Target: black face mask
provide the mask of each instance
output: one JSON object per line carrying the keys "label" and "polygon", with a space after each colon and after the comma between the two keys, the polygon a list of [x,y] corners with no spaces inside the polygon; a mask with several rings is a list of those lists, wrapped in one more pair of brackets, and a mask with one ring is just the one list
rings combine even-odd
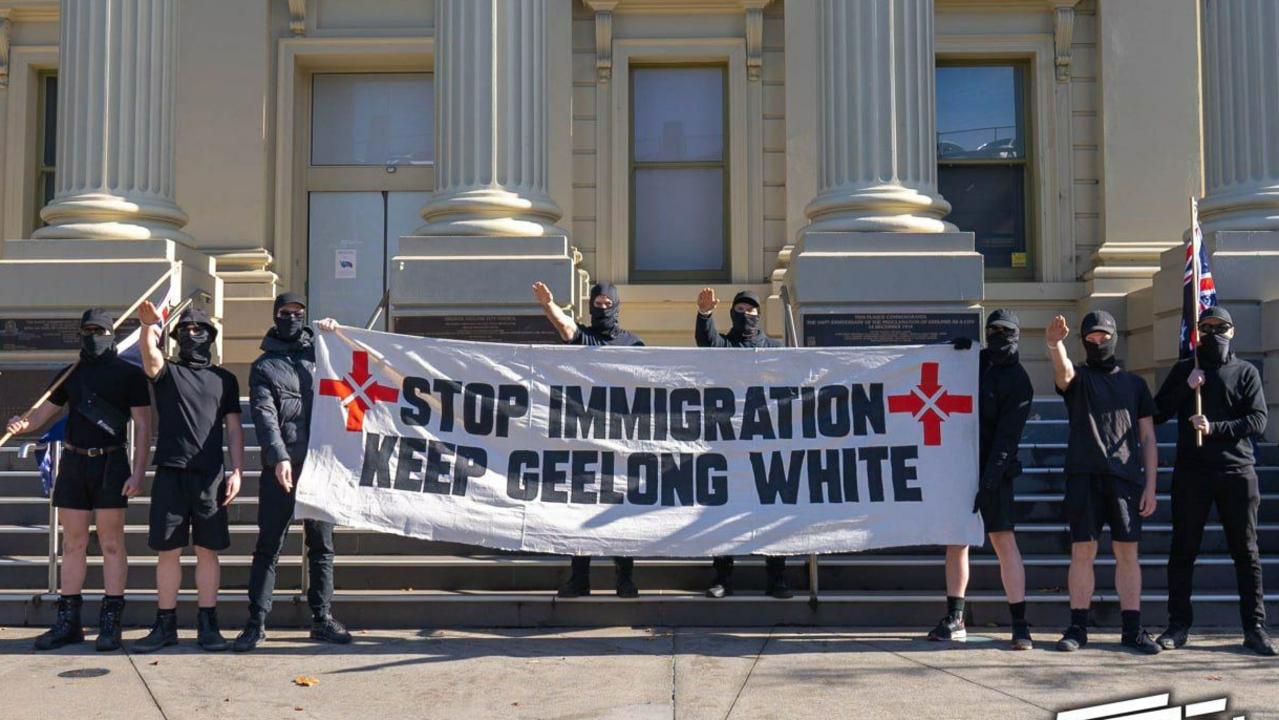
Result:
{"label": "black face mask", "polygon": [[211,361],[211,354],[212,338],[210,332],[206,329],[202,328],[194,331],[180,331],[178,335],[179,357],[185,364],[194,367],[207,367]]}
{"label": "black face mask", "polygon": [[1115,353],[1117,340],[1112,334],[1104,343],[1097,344],[1084,340],[1083,343],[1086,355],[1086,364],[1095,369],[1106,371],[1113,370],[1117,364]]}
{"label": "black face mask", "polygon": [[1196,352],[1200,365],[1206,367],[1218,367],[1225,364],[1229,358],[1230,348],[1230,339],[1221,334],[1210,334],[1200,333],[1199,342]]}
{"label": "black face mask", "polygon": [[758,336],[760,315],[756,314],[749,314],[733,309],[730,312],[732,323],[732,334],[744,339],[752,339]]}
{"label": "black face mask", "polygon": [[988,328],[986,332],[986,343],[987,349],[994,360],[998,362],[1011,360],[1017,356],[1019,349],[1019,331],[1011,329],[1002,328],[997,330]]}
{"label": "black face mask", "polygon": [[96,334],[89,335],[81,335],[81,361],[88,363],[98,362],[115,354],[115,337],[110,334]]}
{"label": "black face mask", "polygon": [[285,315],[284,317],[276,316],[275,321],[275,329],[277,337],[286,341],[291,341],[296,339],[301,333],[305,325],[305,316],[299,316]]}

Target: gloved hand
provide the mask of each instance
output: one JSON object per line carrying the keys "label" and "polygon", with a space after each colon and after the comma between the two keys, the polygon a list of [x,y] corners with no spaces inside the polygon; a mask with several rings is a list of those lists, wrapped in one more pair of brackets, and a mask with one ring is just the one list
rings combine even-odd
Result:
{"label": "gloved hand", "polygon": [[952,345],[955,350],[969,350],[972,346],[972,339],[965,337],[954,337],[951,342]]}

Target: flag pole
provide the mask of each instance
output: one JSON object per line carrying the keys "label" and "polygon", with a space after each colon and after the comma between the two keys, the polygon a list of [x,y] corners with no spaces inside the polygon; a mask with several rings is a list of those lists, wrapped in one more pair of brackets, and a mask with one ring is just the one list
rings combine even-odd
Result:
{"label": "flag pole", "polygon": [[[110,330],[113,336],[129,316],[160,287],[162,283],[170,277],[180,264],[180,260],[171,264],[168,270],[150,287],[121,315],[117,319]],[[77,359],[67,367],[46,390],[20,417],[20,421],[25,421],[64,383],[72,372],[78,367],[81,359]],[[0,446],[4,446],[15,434],[6,431],[0,438]]]}
{"label": "flag pole", "polygon": [[[1192,218],[1191,236],[1192,290],[1193,323],[1189,331],[1195,340],[1192,352],[1195,371],[1200,369],[1197,349],[1200,341],[1198,327],[1200,316],[1200,247],[1201,243],[1197,207],[1194,197],[1190,196],[1189,201]],[[1202,415],[1202,399],[1201,385],[1195,387],[1195,415]],[[1196,429],[1196,447],[1203,447],[1203,431]]]}
{"label": "flag pole", "polygon": [[[785,346],[795,348],[799,347],[798,330],[793,312],[788,286],[784,283],[780,286],[779,295],[784,311],[783,320],[784,328]],[[807,563],[809,580],[809,603],[814,606],[818,603],[820,591],[819,576],[819,558],[817,554],[809,554]]]}

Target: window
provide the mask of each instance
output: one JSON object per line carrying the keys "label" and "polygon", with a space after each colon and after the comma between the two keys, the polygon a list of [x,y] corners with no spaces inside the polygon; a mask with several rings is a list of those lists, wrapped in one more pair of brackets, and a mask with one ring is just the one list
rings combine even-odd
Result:
{"label": "window", "polygon": [[36,185],[34,196],[36,204],[34,216],[35,228],[43,227],[45,223],[40,219],[40,212],[54,197],[56,190],[57,90],[57,73],[49,72],[39,74],[38,87],[38,97],[37,146],[38,156],[35,178]]}
{"label": "window", "polygon": [[1026,113],[1027,71],[1023,64],[1005,63],[939,62],[936,70],[939,190],[953,207],[947,219],[964,231],[973,231],[977,250],[983,254],[988,277],[1008,279],[1033,279],[1032,247],[1029,240],[1030,154]]}
{"label": "window", "polygon": [[433,161],[434,118],[432,76],[426,73],[344,73],[315,75],[313,81],[313,113],[311,165],[322,166],[425,164]]}
{"label": "window", "polygon": [[639,282],[688,279],[709,280],[728,279],[729,270],[728,172],[727,75],[725,66],[637,66],[631,70],[630,200],[631,204],[630,253],[631,280]]}

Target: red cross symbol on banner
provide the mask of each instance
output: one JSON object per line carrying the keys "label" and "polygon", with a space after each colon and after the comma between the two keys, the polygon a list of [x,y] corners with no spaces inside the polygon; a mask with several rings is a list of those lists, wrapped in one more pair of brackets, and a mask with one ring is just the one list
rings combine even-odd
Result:
{"label": "red cross symbol on banner", "polygon": [[961,413],[968,414],[973,412],[972,395],[951,395],[938,382],[939,363],[933,362],[922,363],[920,383],[907,394],[888,397],[888,408],[890,413],[909,413],[924,426],[924,446],[936,446],[941,444],[941,424],[952,414]]}
{"label": "red cross symbol on banner", "polygon": [[346,431],[362,432],[364,415],[375,402],[397,403],[399,392],[395,388],[379,384],[371,375],[368,368],[368,353],[364,351],[353,351],[352,360],[352,370],[343,379],[321,379],[319,391],[321,395],[339,397],[341,406],[346,409]]}

